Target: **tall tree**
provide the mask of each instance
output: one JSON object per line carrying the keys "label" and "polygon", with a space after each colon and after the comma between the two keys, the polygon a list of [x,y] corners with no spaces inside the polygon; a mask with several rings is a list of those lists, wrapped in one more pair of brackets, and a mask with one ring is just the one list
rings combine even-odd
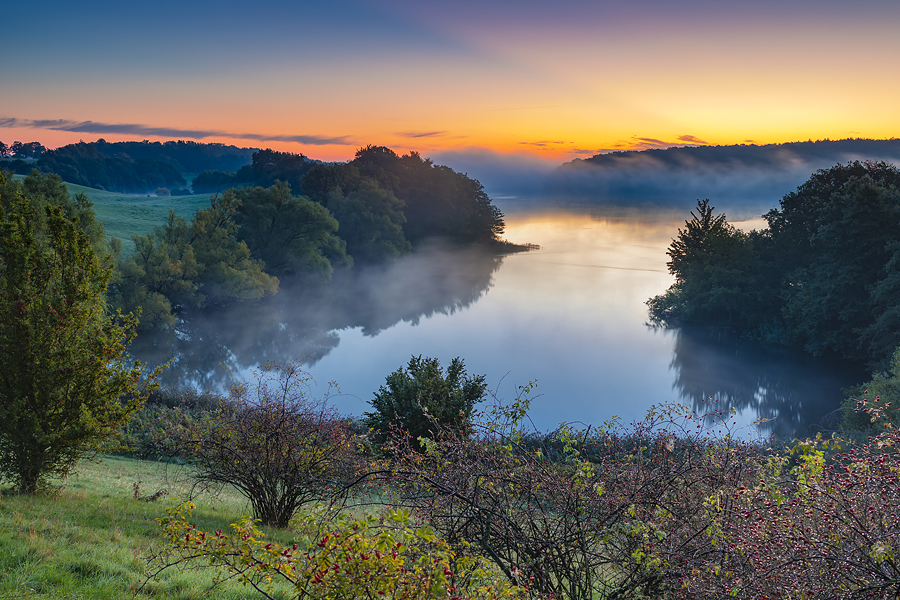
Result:
{"label": "tall tree", "polygon": [[141,378],[140,364],[129,365],[125,355],[126,344],[133,339],[135,321],[125,317],[119,325],[107,314],[104,296],[112,269],[101,262],[88,237],[57,208],[46,208],[46,221],[33,225],[33,199],[20,193],[0,207],[0,392],[0,475],[13,481],[22,493],[36,493],[50,476],[67,474],[84,454],[92,450],[106,437],[115,432],[139,405],[142,398],[134,393]]}
{"label": "tall tree", "polygon": [[246,188],[234,191],[238,204],[234,218],[238,228],[237,234],[249,247],[252,258],[262,260],[265,264],[266,271],[280,277],[311,273],[329,280],[333,269],[332,261],[348,264],[344,242],[337,236],[338,222],[325,207],[304,197],[292,195],[291,185],[278,181],[269,188],[258,187]]}
{"label": "tall tree", "polygon": [[758,233],[746,234],[728,223],[724,214],[714,215],[714,209],[707,200],[698,200],[697,213],[691,212],[691,219],[686,221],[684,229],[679,229],[667,252],[670,259],[667,263],[670,272],[677,279],[666,293],[648,300],[652,321],[662,324],[724,324],[748,328],[761,325],[768,315],[766,288],[761,282],[763,270],[756,247],[765,237]]}
{"label": "tall tree", "polygon": [[220,306],[237,301],[254,300],[276,293],[279,283],[277,278],[266,273],[262,261],[253,259],[247,245],[237,237],[238,226],[233,219],[239,202],[233,189],[213,197],[209,208],[198,210],[190,221],[176,216],[171,212],[166,223],[146,236],[134,236],[136,251],[132,256],[118,256],[118,273],[111,287],[111,303],[117,308],[130,311],[141,307],[148,312],[148,327],[175,324],[175,314],[183,314],[210,306]]}

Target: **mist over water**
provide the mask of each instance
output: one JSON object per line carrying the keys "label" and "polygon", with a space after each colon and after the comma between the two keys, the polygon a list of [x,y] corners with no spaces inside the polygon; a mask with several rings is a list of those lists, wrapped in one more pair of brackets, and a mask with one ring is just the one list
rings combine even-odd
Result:
{"label": "mist over water", "polygon": [[205,313],[186,322],[173,334],[141,337],[131,352],[153,365],[175,358],[164,380],[213,390],[247,377],[252,369],[267,361],[302,361],[314,377],[316,393],[325,394],[333,381],[341,391],[331,399],[343,414],[359,416],[370,409],[369,400],[388,374],[406,364],[412,355],[436,356],[444,366],[456,356],[464,358],[469,374],[482,374],[501,398],[512,399],[518,385],[537,382],[530,413],[536,428],[549,432],[562,422],[601,423],[616,415],[626,422],[641,419],[652,404],[681,402],[699,411],[736,409],[736,425],[752,436],[754,420],[765,417],[758,434],[805,435],[841,402],[841,388],[863,381],[865,375],[843,364],[831,364],[779,348],[766,348],[703,331],[664,331],[647,327],[646,299],[665,290],[673,281],[666,268],[666,249],[687,215],[683,210],[593,206],[576,210],[549,209],[513,212],[507,216],[507,239],[540,244],[541,250],[502,256],[437,246],[429,247],[387,265],[337,273],[331,286],[286,286],[273,299]]}

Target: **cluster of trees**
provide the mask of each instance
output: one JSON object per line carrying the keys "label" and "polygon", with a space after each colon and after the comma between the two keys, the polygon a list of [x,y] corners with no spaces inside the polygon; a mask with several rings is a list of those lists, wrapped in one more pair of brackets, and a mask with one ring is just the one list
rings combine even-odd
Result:
{"label": "cluster of trees", "polygon": [[669,270],[677,279],[667,292],[648,301],[652,321],[662,324],[726,325],[753,337],[799,344],[815,355],[831,353],[882,369],[900,343],[900,170],[884,162],[853,162],[818,171],[804,184],[781,199],[781,206],[763,215],[770,227],[762,231],[742,232],[727,223],[724,215],[715,216],[708,200],[698,201],[698,208],[669,248]]}
{"label": "cluster of trees", "polygon": [[169,164],[181,173],[200,173],[201,171],[213,169],[229,171],[239,169],[250,162],[252,154],[259,149],[253,148],[245,148],[217,143],[203,143],[182,140],[159,142],[142,141],[108,142],[102,138],[92,143],[97,151],[108,157],[126,155],[135,160],[150,159]]}
{"label": "cluster of trees", "polygon": [[301,192],[303,178],[313,166],[320,163],[301,154],[286,153],[265,149],[252,152],[250,164],[245,164],[235,171],[206,169],[200,172],[194,180],[192,186],[196,193],[213,193],[222,191],[231,187],[256,186],[268,187],[279,181],[286,183],[295,191]]}
{"label": "cluster of trees", "polygon": [[89,187],[125,193],[142,193],[161,188],[183,188],[188,184],[178,169],[170,164],[149,158],[134,159],[124,153],[111,157],[101,154],[92,143],[79,143],[65,146],[46,152],[34,166],[42,172],[58,174],[67,182]]}
{"label": "cluster of trees", "polygon": [[141,311],[143,329],[175,325],[176,317],[210,306],[222,306],[230,302],[257,299],[273,294],[278,290],[279,280],[264,271],[264,262],[251,257],[251,250],[238,236],[238,226],[234,218],[240,203],[232,190],[212,199],[210,208],[198,210],[189,222],[171,212],[166,223],[144,236],[133,236],[136,251],[127,257],[121,253],[121,243],[116,244],[117,266],[115,276],[110,285],[109,302],[113,308],[126,311]]}
{"label": "cluster of trees", "polygon": [[[50,151],[38,142],[21,143],[17,141],[9,146],[0,141],[0,158],[13,158],[5,166],[10,172],[25,175],[35,168],[42,172],[59,174],[68,182],[89,187],[127,193],[144,193],[159,188],[173,189],[173,195],[184,195],[192,193],[181,173],[211,173],[240,169],[249,163],[254,152],[271,152],[214,143],[199,143],[191,141],[141,142],[108,142],[101,138],[95,142],[72,144]],[[202,179],[197,193],[221,191],[238,183],[230,180],[226,186],[205,186]],[[249,179],[240,184],[252,183]]]}
{"label": "cluster of trees", "polygon": [[[213,305],[268,296],[276,292],[279,278],[329,281],[335,266],[351,267],[355,263],[380,263],[407,253],[415,246],[435,237],[456,244],[481,244],[517,248],[500,240],[504,225],[502,215],[476,180],[413,154],[400,157],[385,147],[366,147],[350,163],[338,165],[313,164],[302,156],[266,151],[254,152],[252,165],[245,169],[267,185],[231,188],[213,197],[211,208],[199,211],[190,222],[172,215],[166,223],[145,236],[134,237],[136,253],[119,257],[119,266],[109,294],[113,305],[127,312],[143,306],[142,328],[174,325],[178,316]],[[295,168],[304,173],[301,185],[307,195],[296,196],[290,183],[277,179]]]}
{"label": "cluster of trees", "polygon": [[342,228],[370,232],[366,237],[349,233],[346,239],[370,238],[359,241],[359,247],[349,253],[358,259],[360,254],[379,256],[401,253],[427,237],[439,237],[459,242],[496,242],[503,230],[502,214],[491,202],[480,183],[445,166],[436,165],[429,159],[422,159],[415,151],[401,157],[387,147],[368,146],[359,150],[353,160],[345,164],[327,164],[311,160],[304,156],[265,150],[254,153],[252,163],[233,173],[207,171],[199,174],[193,184],[195,192],[213,192],[236,186],[271,186],[277,181],[286,182],[295,193],[300,193],[326,207],[338,218]]}
{"label": "cluster of trees", "polygon": [[6,144],[0,140],[0,158],[27,159],[37,159],[48,150],[43,145],[38,142],[31,142],[23,143],[19,141],[15,141],[10,145]]}

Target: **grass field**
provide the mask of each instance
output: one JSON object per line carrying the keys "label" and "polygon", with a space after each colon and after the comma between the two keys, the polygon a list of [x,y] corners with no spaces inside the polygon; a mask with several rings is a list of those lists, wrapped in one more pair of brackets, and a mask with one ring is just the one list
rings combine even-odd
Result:
{"label": "grass field", "polygon": [[[156,519],[166,515],[166,508],[176,504],[188,494],[186,484],[179,482],[184,472],[165,468],[164,464],[116,457],[105,457],[98,462],[86,462],[79,466],[77,475],[68,479],[57,494],[37,497],[20,496],[5,488],[0,496],[0,599],[26,598],[113,599],[131,598],[146,577],[147,557],[153,548],[161,545]],[[184,600],[214,597],[228,599],[259,597],[252,589],[228,582],[207,594],[215,573],[196,568],[188,571],[171,569],[142,589],[137,598]],[[243,498],[233,493],[206,495],[195,498],[194,522],[208,531],[224,528],[250,510]],[[135,483],[139,485],[139,496],[148,496],[163,488],[171,492],[158,501],[150,502],[135,499]],[[286,531],[266,531],[273,539],[287,543],[290,534]]]}
{"label": "grass field", "polygon": [[[83,192],[91,201],[97,217],[104,225],[107,235],[120,238],[123,242],[123,250],[126,254],[132,252],[134,248],[131,238],[132,234],[143,235],[151,231],[155,226],[163,224],[171,209],[179,216],[189,218],[199,209],[209,206],[210,195],[166,196],[124,194],[99,190],[92,188],[66,183],[71,196]],[[24,179],[23,175],[15,175],[16,179]]]}
{"label": "grass field", "polygon": [[117,237],[123,240],[123,250],[129,254],[134,248],[131,238],[132,234],[143,235],[151,231],[155,226],[163,224],[171,209],[180,217],[190,218],[198,209],[209,207],[210,195],[162,196],[131,195],[104,191],[66,183],[71,195],[84,192],[91,201],[98,218],[104,225],[107,235]]}

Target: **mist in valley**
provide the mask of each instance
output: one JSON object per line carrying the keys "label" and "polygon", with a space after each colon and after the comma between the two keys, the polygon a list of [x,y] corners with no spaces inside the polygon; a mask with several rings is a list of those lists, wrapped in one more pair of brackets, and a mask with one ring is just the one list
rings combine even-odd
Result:
{"label": "mist in valley", "polygon": [[435,357],[444,365],[459,355],[471,374],[484,374],[490,387],[502,400],[514,397],[520,384],[536,383],[530,414],[539,431],[552,431],[562,422],[601,423],[615,415],[625,421],[640,420],[653,404],[684,403],[700,412],[733,409],[741,436],[801,435],[819,428],[821,419],[841,402],[841,388],[859,382],[854,374],[791,351],[684,330],[660,330],[649,327],[645,301],[671,284],[665,251],[686,215],[671,207],[642,208],[596,205],[576,209],[551,206],[508,214],[506,235],[511,241],[540,244],[540,249],[503,256],[455,247],[431,245],[386,264],[336,272],[330,284],[287,285],[267,301],[238,304],[226,310],[208,310],[182,320],[174,332],[141,337],[131,350],[139,358],[155,365],[174,359],[164,378],[166,383],[221,391],[231,382],[249,379],[253,369],[268,362],[300,361],[315,379],[315,394],[335,393],[327,386],[334,380],[339,392],[330,399],[343,414],[360,416],[385,377],[416,355]]}
{"label": "mist in valley", "polygon": [[174,330],[140,337],[131,347],[132,355],[152,365],[172,361],[162,378],[169,385],[187,385],[203,389],[221,390],[252,368],[270,362],[298,361],[309,365],[326,356],[340,344],[340,331],[358,328],[363,336],[372,337],[402,321],[414,325],[435,314],[451,315],[473,304],[490,289],[494,274],[502,263],[503,257],[475,250],[455,249],[439,244],[431,244],[414,253],[386,264],[336,271],[331,282],[295,283],[283,286],[276,296],[261,301],[238,304],[219,310],[208,310],[184,318]]}

